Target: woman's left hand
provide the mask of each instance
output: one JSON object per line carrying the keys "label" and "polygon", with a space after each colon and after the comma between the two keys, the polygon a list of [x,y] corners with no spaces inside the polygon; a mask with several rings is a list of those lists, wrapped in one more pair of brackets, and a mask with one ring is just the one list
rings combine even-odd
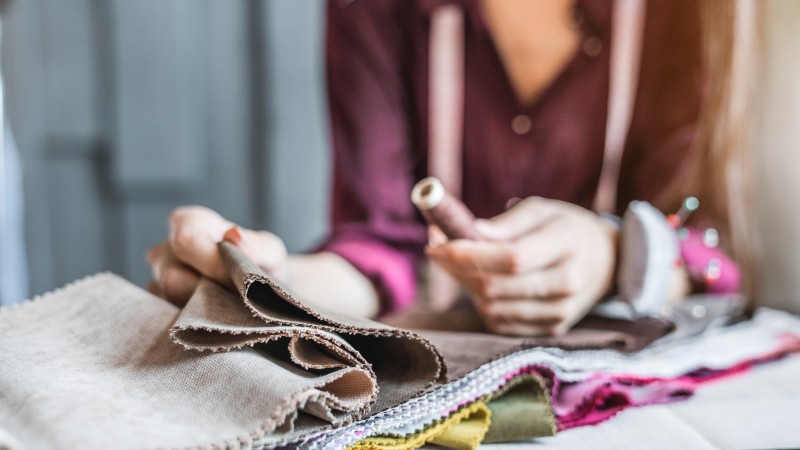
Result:
{"label": "woman's left hand", "polygon": [[612,289],[616,263],[617,230],[613,225],[590,211],[569,203],[530,196],[504,213],[489,220],[477,220],[476,227],[483,240],[478,241],[456,240],[426,247],[426,254],[443,267],[470,291],[487,328],[492,332],[511,335],[559,335],[566,332]]}

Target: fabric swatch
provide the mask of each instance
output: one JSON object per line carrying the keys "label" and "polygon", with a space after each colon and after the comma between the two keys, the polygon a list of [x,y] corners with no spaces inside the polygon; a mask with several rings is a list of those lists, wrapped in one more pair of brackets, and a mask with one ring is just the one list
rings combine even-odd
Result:
{"label": "fabric swatch", "polygon": [[479,446],[490,426],[491,420],[491,411],[484,402],[479,401],[463,407],[458,410],[452,415],[418,433],[403,437],[381,436],[366,438],[351,446],[347,450],[409,450],[417,448],[427,443],[433,443],[448,448],[459,450],[473,450]]}
{"label": "fabric swatch", "polygon": [[327,374],[308,383],[298,377],[290,377],[278,383],[264,373],[300,374],[291,363],[249,347],[235,352],[202,354],[185,350],[171,341],[168,332],[180,313],[176,307],[113,275],[102,274],[79,282],[37,300],[0,312],[0,425],[30,449],[111,448],[175,448],[246,445],[256,437],[285,424],[292,417],[274,406],[299,407],[316,402],[328,386],[335,385],[336,375]]}
{"label": "fabric swatch", "polygon": [[481,414],[473,414],[467,419],[454,424],[432,438],[429,442],[443,447],[458,450],[474,450],[478,448],[482,442],[484,437],[491,425],[491,420],[489,420],[491,412],[481,401],[473,405],[481,405],[488,410],[482,412],[487,416],[487,420],[481,420]]}
{"label": "fabric swatch", "polygon": [[800,335],[787,334],[780,336],[772,349],[757,357],[741,361],[731,367],[713,370],[702,367],[675,378],[646,377],[623,374],[612,374],[598,373],[584,381],[576,383],[559,383],[557,379],[551,380],[552,390],[553,408],[557,416],[559,430],[595,424],[608,420],[619,412],[630,407],[667,403],[686,399],[692,396],[698,388],[706,384],[744,373],[754,366],[774,361],[790,354],[800,352]]}
{"label": "fabric swatch", "polygon": [[[755,313],[752,319],[728,326],[710,328],[700,335],[682,339],[659,341],[635,354],[611,350],[566,350],[550,347],[541,347],[523,350],[495,360],[431,392],[352,424],[336,429],[312,433],[291,443],[291,448],[317,449],[344,448],[368,436],[394,434],[399,435],[412,434],[452,413],[452,405],[468,404],[479,399],[487,393],[496,392],[510,380],[524,372],[548,370],[562,383],[577,383],[591,378],[600,372],[615,376],[677,378],[702,368],[706,371],[731,369],[749,361],[769,360],[779,353],[793,352],[794,333],[800,330],[800,319],[784,312],[762,308]],[[277,447],[265,444],[264,449]]]}
{"label": "fabric swatch", "polygon": [[488,396],[486,400],[487,405],[492,412],[492,424],[483,442],[506,442],[539,437],[552,436],[556,434],[556,418],[551,405],[549,391],[544,380],[537,373],[521,373],[506,384],[499,393]]}

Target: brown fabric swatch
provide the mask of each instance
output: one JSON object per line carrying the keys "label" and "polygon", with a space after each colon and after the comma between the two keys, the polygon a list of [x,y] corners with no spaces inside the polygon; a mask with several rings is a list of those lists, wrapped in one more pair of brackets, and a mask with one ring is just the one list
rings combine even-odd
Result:
{"label": "brown fabric swatch", "polygon": [[[224,303],[219,300],[226,294],[223,289],[210,282],[205,283],[196,292],[176,323],[172,333],[175,340],[188,348],[199,350],[228,350],[260,342],[268,342],[283,336],[291,336],[296,347],[300,341],[307,352],[316,347],[315,355],[326,354],[349,366],[372,371],[380,388],[371,412],[380,411],[409,399],[443,380],[445,371],[441,356],[429,342],[413,332],[399,329],[377,322],[311,308],[292,296],[288,291],[267,276],[234,245],[222,241],[218,247],[242,299],[237,301],[230,294]],[[291,358],[304,368],[311,369],[315,361],[300,361],[298,351],[292,351]]]}
{"label": "brown fabric swatch", "polygon": [[642,318],[630,321],[596,316],[587,316],[565,335],[556,337],[514,337],[494,335],[485,331],[475,310],[468,299],[462,299],[449,311],[434,311],[423,307],[407,311],[385,318],[386,323],[395,326],[414,329],[428,340],[442,353],[447,369],[447,382],[456,380],[484,364],[520,350],[537,347],[555,347],[569,350],[592,349],[614,349],[626,353],[638,351],[672,331],[675,327],[670,321],[652,318]]}

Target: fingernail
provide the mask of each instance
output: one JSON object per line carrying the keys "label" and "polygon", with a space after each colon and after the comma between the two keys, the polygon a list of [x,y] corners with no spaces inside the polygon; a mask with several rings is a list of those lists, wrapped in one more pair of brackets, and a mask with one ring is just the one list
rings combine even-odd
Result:
{"label": "fingernail", "polygon": [[430,225],[428,228],[428,233],[429,245],[433,247],[437,246],[446,242],[447,242],[447,238],[444,234],[438,227],[434,225]]}
{"label": "fingernail", "polygon": [[512,198],[508,200],[506,204],[506,208],[507,210],[512,208],[518,204],[522,199],[519,197],[512,197]]}
{"label": "fingernail", "polygon": [[424,251],[425,255],[429,257],[436,257],[438,254],[436,248],[429,245],[425,246]]}
{"label": "fingernail", "polygon": [[432,236],[429,240],[428,244],[430,248],[434,248],[445,243],[447,241],[446,240],[438,236]]}
{"label": "fingernail", "polygon": [[223,238],[225,240],[233,243],[237,245],[237,246],[243,243],[246,243],[247,241],[241,229],[237,226],[233,226],[224,233]]}

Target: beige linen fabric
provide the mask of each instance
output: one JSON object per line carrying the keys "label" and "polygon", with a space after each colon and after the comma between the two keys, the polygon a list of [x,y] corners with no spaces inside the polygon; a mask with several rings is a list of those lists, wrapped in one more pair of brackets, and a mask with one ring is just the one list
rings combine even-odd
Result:
{"label": "beige linen fabric", "polygon": [[[79,282],[27,304],[0,313],[0,424],[29,448],[156,448],[228,446],[235,447],[285,424],[299,408],[328,410],[340,388],[337,382],[368,381],[368,375],[361,369],[313,376],[295,365],[269,353],[248,348],[233,352],[204,354],[186,351],[168,338],[168,330],[180,312],[177,308],[113,275],[103,274]],[[372,393],[367,389],[341,401],[368,402]]]}

